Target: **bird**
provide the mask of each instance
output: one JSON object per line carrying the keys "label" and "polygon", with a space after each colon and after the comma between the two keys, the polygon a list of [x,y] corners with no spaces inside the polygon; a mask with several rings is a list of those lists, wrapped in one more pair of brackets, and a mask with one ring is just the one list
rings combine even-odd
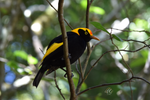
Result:
{"label": "bird", "polygon": [[[52,40],[49,44],[47,48],[46,52],[43,57],[40,65],[41,67],[33,81],[33,86],[38,87],[40,81],[44,74],[46,73],[46,75],[51,73],[59,68],[60,68],[65,71],[65,69],[62,69],[65,67],[65,63],[63,49],[63,44],[62,35],[60,35]],[[68,32],[67,33],[68,44],[69,56],[70,62],[71,64],[75,62],[84,52],[85,51],[87,42],[88,42],[92,39],[94,39],[100,41],[97,37],[93,36],[93,34],[91,30],[87,28],[76,28]]]}

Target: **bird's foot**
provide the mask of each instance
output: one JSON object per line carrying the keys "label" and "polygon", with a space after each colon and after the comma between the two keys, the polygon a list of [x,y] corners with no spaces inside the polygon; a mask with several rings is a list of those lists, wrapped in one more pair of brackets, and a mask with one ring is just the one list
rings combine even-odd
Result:
{"label": "bird's foot", "polygon": [[[64,77],[67,78],[67,73],[65,73]],[[73,72],[72,74],[71,72],[71,79],[74,75]]]}
{"label": "bird's foot", "polygon": [[[61,68],[62,70],[66,72],[64,76],[66,79],[67,77],[67,73],[65,69]],[[72,72],[71,74],[71,78],[74,76]],[[70,71],[73,72],[73,70]]]}

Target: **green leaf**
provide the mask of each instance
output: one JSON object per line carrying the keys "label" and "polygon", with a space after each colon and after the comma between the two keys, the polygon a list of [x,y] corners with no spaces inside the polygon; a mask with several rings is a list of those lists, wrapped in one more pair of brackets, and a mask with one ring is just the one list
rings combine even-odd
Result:
{"label": "green leaf", "polygon": [[96,27],[96,28],[101,30],[109,34],[110,34],[100,23],[96,22],[91,22],[92,25]]}
{"label": "green leaf", "polygon": [[87,5],[87,0],[81,0],[81,2],[80,3],[83,8],[86,9]]}
{"label": "green leaf", "polygon": [[[100,23],[96,22],[91,22],[92,26],[93,25],[98,29],[102,30],[110,35],[110,34]],[[117,40],[122,42],[123,40],[121,38],[114,34],[112,34],[113,38],[115,38]]]}
{"label": "green leaf", "polygon": [[114,34],[112,34],[113,38],[114,38],[119,41],[123,42],[123,40],[121,38]]}
{"label": "green leaf", "polygon": [[14,53],[14,55],[21,58],[25,60],[27,60],[28,54],[24,51],[20,50],[16,50]]}
{"label": "green leaf", "polygon": [[[93,12],[97,14],[104,15],[105,14],[105,10],[99,7],[95,6],[90,6],[90,10],[88,11]],[[85,9],[87,8],[87,0],[81,0],[81,2],[80,3],[82,8]]]}
{"label": "green leaf", "polygon": [[143,19],[136,18],[134,21],[137,27],[140,28],[145,29],[143,30],[148,30],[148,23],[149,25],[148,21],[147,21]]}
{"label": "green leaf", "polygon": [[90,12],[93,12],[98,14],[103,15],[105,14],[105,10],[99,7],[93,6],[90,7]]}
{"label": "green leaf", "polygon": [[27,61],[29,64],[37,64],[38,62],[38,61],[35,57],[31,56],[28,56]]}

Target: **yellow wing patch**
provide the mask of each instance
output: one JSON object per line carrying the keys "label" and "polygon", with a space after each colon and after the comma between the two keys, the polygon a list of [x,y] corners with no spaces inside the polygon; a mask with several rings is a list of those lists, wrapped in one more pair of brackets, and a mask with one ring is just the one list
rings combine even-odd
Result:
{"label": "yellow wing patch", "polygon": [[59,43],[53,43],[46,52],[41,62],[51,53],[64,44],[63,43],[63,42]]}

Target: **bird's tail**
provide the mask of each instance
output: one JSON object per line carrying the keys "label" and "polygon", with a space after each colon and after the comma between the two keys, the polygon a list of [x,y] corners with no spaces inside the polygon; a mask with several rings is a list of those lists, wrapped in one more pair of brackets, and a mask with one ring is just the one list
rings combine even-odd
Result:
{"label": "bird's tail", "polygon": [[60,67],[56,67],[52,66],[48,69],[47,70],[47,66],[42,65],[42,66],[38,72],[33,82],[33,86],[34,86],[38,87],[39,83],[45,72],[46,72],[46,75],[49,74],[59,68]]}
{"label": "bird's tail", "polygon": [[38,72],[33,82],[33,86],[39,87],[38,86],[38,85],[41,79],[44,74],[44,72],[40,71],[43,69],[41,68]]}

